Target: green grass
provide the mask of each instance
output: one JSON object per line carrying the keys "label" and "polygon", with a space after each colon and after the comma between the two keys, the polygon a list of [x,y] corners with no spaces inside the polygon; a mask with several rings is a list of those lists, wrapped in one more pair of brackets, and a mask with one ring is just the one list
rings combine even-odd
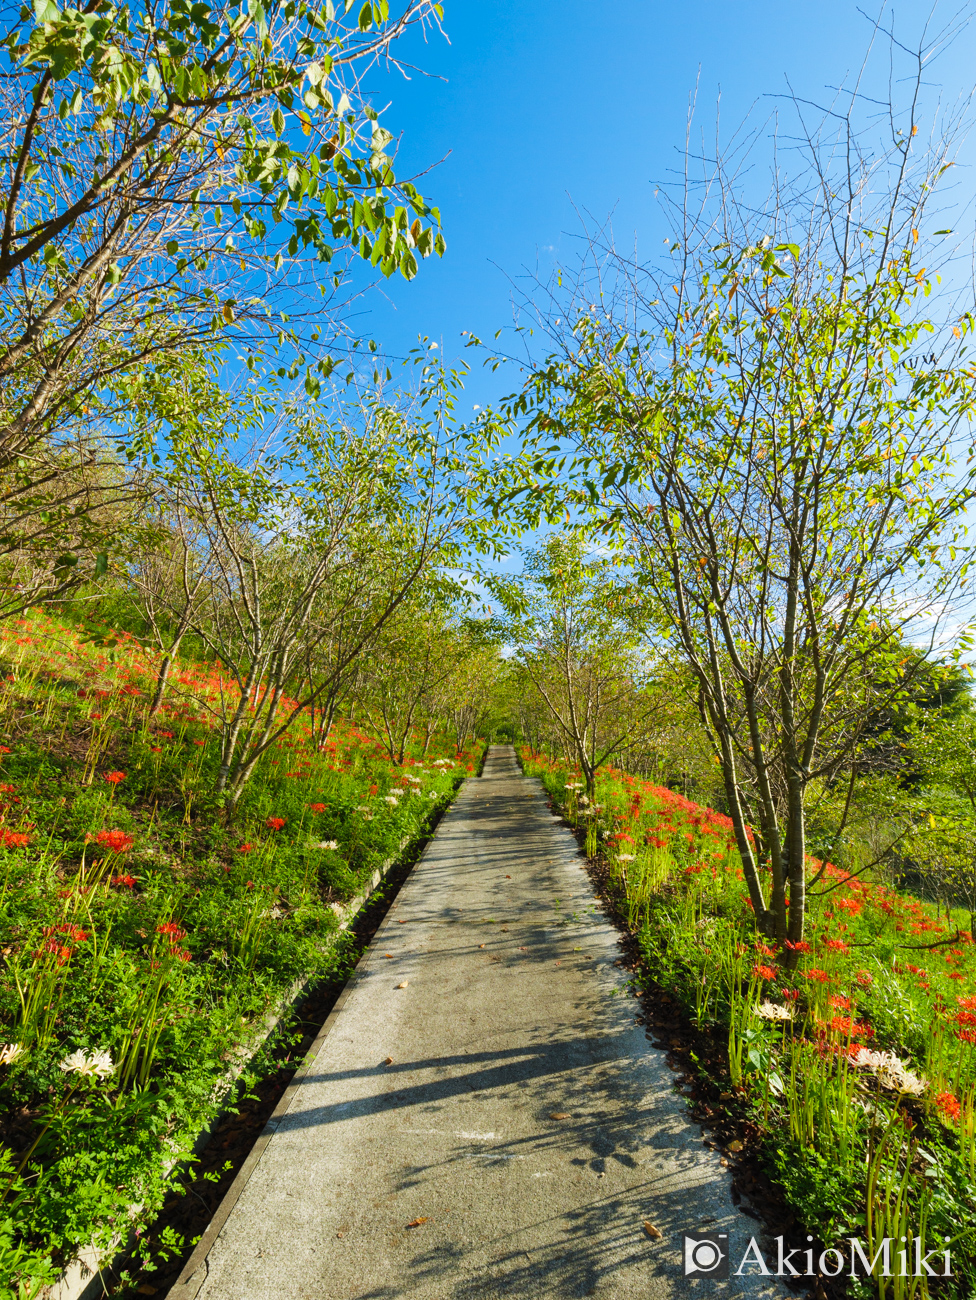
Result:
{"label": "green grass", "polygon": [[81,641],[77,629],[42,615],[0,630],[0,1041],[0,1144],[0,1297],[28,1295],[92,1240],[107,1250],[115,1233],[127,1231],[133,1201],[147,1220],[165,1199],[167,1166],[187,1155],[197,1132],[213,1115],[225,1091],[222,1080],[253,1039],[255,1025],[297,980],[322,976],[344,961],[337,911],[360,891],[377,867],[422,834],[478,757],[435,751],[396,770],[369,737],[345,723],[318,750],[303,719],[259,764],[232,826],[225,825],[210,795],[219,761],[219,732],[208,707],[226,684],[206,665],[186,665],[162,714],[146,718],[151,679],[142,648],[124,637],[115,653]]}

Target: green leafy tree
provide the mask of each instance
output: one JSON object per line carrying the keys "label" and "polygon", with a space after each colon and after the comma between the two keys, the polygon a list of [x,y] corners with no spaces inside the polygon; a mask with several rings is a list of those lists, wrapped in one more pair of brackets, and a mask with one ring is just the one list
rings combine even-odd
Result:
{"label": "green leafy tree", "polygon": [[528,416],[537,438],[513,468],[513,487],[539,509],[563,507],[567,494],[605,530],[618,535],[646,603],[647,627],[684,658],[696,677],[701,715],[720,760],[726,799],[757,920],[763,931],[791,944],[803,938],[808,882],[807,801],[809,788],[847,772],[879,707],[895,705],[905,685],[898,646],[925,614],[930,649],[967,573],[960,514],[975,495],[969,452],[974,389],[967,349],[973,321],[967,312],[945,325],[925,305],[934,282],[921,230],[932,224],[927,205],[948,160],[944,140],[916,158],[912,112],[899,118],[880,160],[865,155],[853,117],[840,125],[850,147],[838,152],[803,121],[810,167],[800,178],[777,172],[766,204],[750,205],[722,162],[706,179],[720,202],[681,209],[669,260],[661,270],[618,263],[617,298],[607,281],[581,280],[587,302],[571,301],[565,343],[539,364],[511,405],[514,415]]}
{"label": "green leafy tree", "polygon": [[[15,464],[98,408],[117,418],[132,401],[147,365],[196,343],[216,346],[230,335],[240,355],[268,340],[291,346],[290,367],[313,392],[333,362],[319,354],[318,375],[304,355],[297,318],[310,266],[322,267],[321,288],[338,285],[344,255],[362,257],[385,274],[415,275],[419,258],[444,250],[438,216],[409,181],[398,181],[387,149],[392,138],[360,91],[362,78],[410,27],[440,22],[440,7],[431,0],[406,0],[393,15],[386,0],[338,16],[334,6],[295,0],[189,5],[180,0],[131,5],[89,0],[77,9],[39,0],[32,10],[9,3],[0,13],[0,41],[8,61],[0,91],[0,469]],[[321,305],[304,337],[310,347],[321,337]]]}
{"label": "green leafy tree", "polygon": [[579,535],[553,535],[539,548],[527,550],[522,580],[494,579],[491,585],[507,613],[499,624],[502,636],[514,647],[515,659],[540,704],[550,716],[566,750],[583,772],[588,800],[594,797],[597,771],[614,755],[643,741],[664,710],[655,686],[653,659],[649,659],[632,624],[621,584],[616,579],[617,557],[589,553]]}

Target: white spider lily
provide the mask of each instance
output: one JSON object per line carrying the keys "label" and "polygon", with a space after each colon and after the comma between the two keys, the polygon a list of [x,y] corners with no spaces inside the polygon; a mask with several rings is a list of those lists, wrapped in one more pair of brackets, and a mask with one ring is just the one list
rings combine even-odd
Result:
{"label": "white spider lily", "polygon": [[59,1068],[66,1073],[77,1073],[85,1077],[97,1077],[103,1079],[110,1077],[115,1071],[116,1067],[108,1051],[100,1051],[87,1053],[79,1048],[60,1063]]}
{"label": "white spider lily", "polygon": [[763,1019],[771,1021],[786,1021],[792,1019],[792,1011],[787,1007],[765,1000],[753,1009],[755,1014]]}

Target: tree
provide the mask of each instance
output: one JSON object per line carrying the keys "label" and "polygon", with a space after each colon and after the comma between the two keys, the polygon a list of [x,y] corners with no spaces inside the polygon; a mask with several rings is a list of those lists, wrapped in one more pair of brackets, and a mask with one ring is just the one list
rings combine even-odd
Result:
{"label": "tree", "polygon": [[[192,6],[176,0],[131,7],[87,0],[77,9],[39,0],[33,10],[10,4],[0,18],[0,39],[11,64],[0,83],[0,468],[20,464],[78,427],[79,417],[100,410],[109,418],[123,417],[148,367],[185,348],[231,340],[242,355],[267,340],[300,343],[296,321],[310,264],[328,272],[322,286],[336,288],[342,275],[336,249],[363,257],[387,276],[397,269],[412,278],[419,257],[444,251],[438,216],[409,182],[398,182],[386,149],[392,138],[360,92],[361,78],[409,27],[440,22],[434,0],[407,0],[391,18],[388,3],[366,4],[355,17],[338,18],[332,5],[293,0]],[[322,330],[321,305],[305,342],[314,346]],[[290,358],[295,375],[307,364],[300,346]],[[313,391],[320,382],[308,367],[305,384]],[[321,355],[318,372],[327,374],[333,361]]]}
{"label": "tree", "polygon": [[[317,407],[284,410],[288,430],[276,446],[262,445],[236,465],[204,448],[195,476],[182,491],[183,514],[193,524],[182,540],[197,549],[191,572],[203,575],[195,597],[191,629],[222,665],[226,681],[213,708],[222,732],[221,762],[215,790],[230,819],[258,760],[305,710],[314,708],[330,719],[351,684],[358,661],[410,597],[416,586],[439,567],[458,560],[463,545],[492,546],[477,511],[478,463],[482,432],[449,427],[458,377],[427,365],[415,409],[397,409],[377,399],[360,408],[340,405],[329,423]],[[188,593],[182,592],[176,608],[185,609]]]}
{"label": "tree", "polygon": [[445,692],[453,671],[456,646],[441,594],[434,591],[432,583],[416,585],[409,600],[403,603],[373,643],[368,660],[361,663],[355,694],[370,728],[396,766],[402,765],[416,728],[425,732],[424,754],[446,707]]}
{"label": "tree", "polygon": [[[528,418],[536,439],[513,468],[513,488],[537,504],[564,504],[567,493],[555,473],[570,448],[571,499],[622,542],[656,636],[683,655],[696,678],[701,716],[720,758],[725,794],[757,922],[763,931],[793,945],[803,938],[808,882],[805,803],[811,783],[829,781],[848,769],[871,717],[905,687],[898,643],[932,613],[926,644],[937,644],[940,620],[965,582],[966,562],[958,516],[974,496],[973,471],[966,463],[975,390],[966,350],[974,319],[967,312],[943,325],[924,303],[935,283],[925,239],[931,196],[950,159],[945,138],[915,156],[917,96],[902,118],[892,109],[892,139],[872,157],[853,116],[828,115],[817,129],[799,119],[809,167],[791,179],[777,165],[765,200],[745,191],[721,159],[705,174],[702,204],[693,211],[690,181],[673,232],[670,261],[661,269],[615,260],[616,290],[582,279],[564,343],[537,365],[510,409]],[[924,50],[914,72],[920,89]],[[767,899],[761,869],[771,872]]]}
{"label": "tree", "polygon": [[494,580],[491,585],[509,614],[502,624],[502,635],[514,646],[516,660],[553,722],[571,757],[585,776],[587,799],[594,798],[596,773],[613,755],[642,742],[662,712],[662,701],[654,689],[653,662],[643,651],[621,597],[614,557],[588,554],[580,536],[554,534],[539,548],[527,550],[522,581]]}

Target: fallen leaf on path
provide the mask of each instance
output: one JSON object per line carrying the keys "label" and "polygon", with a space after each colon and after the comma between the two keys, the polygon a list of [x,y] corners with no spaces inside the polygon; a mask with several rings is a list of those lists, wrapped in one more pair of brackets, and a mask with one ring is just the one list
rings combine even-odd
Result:
{"label": "fallen leaf on path", "polygon": [[409,981],[404,980],[396,986],[399,990],[408,987]]}
{"label": "fallen leaf on path", "polygon": [[661,1231],[654,1225],[648,1221],[644,1220],[643,1223],[644,1230],[649,1237],[656,1240],[662,1237]]}
{"label": "fallen leaf on path", "polygon": [[418,1227],[428,1221],[428,1216],[423,1216],[417,1218],[406,1225],[407,1229]]}
{"label": "fallen leaf on path", "polygon": [[733,1153],[742,1151],[743,1147],[743,1143],[739,1140],[735,1140],[727,1144],[727,1151]]}
{"label": "fallen leaf on path", "polygon": [[392,959],[394,955],[394,954],[390,953],[386,953],[384,957]]}
{"label": "fallen leaf on path", "polygon": [[392,1057],[388,1057],[384,1059],[384,1064],[388,1066],[394,1063]]}
{"label": "fallen leaf on path", "polygon": [[398,922],[400,924],[404,924],[406,923],[404,919],[399,919]]}
{"label": "fallen leaf on path", "polygon": [[510,879],[512,878],[511,875],[506,875],[505,877],[506,879]]}
{"label": "fallen leaf on path", "polygon": [[565,1120],[571,1118],[570,1113],[560,1112],[555,1112],[550,1114],[550,1118],[554,1120]]}
{"label": "fallen leaf on path", "polygon": [[729,1100],[733,1098],[734,1094],[730,1092],[720,1092],[720,1100]]}

